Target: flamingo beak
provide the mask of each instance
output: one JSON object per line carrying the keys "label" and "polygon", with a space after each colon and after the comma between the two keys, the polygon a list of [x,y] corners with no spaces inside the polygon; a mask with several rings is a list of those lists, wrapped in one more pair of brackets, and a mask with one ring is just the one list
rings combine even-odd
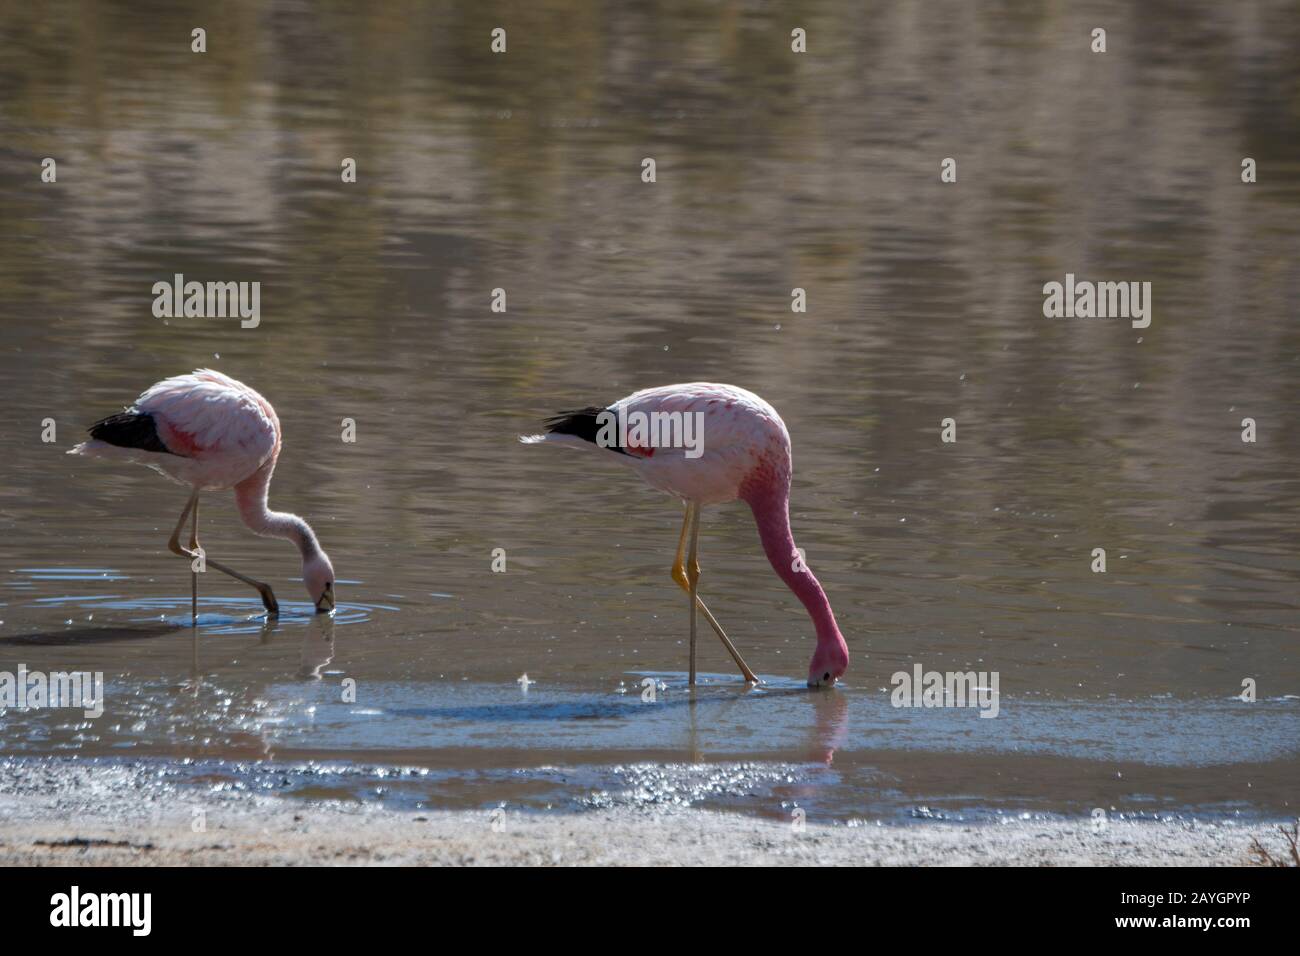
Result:
{"label": "flamingo beak", "polygon": [[326,584],[325,589],[321,597],[315,604],[317,613],[327,613],[335,609],[335,598],[331,583]]}

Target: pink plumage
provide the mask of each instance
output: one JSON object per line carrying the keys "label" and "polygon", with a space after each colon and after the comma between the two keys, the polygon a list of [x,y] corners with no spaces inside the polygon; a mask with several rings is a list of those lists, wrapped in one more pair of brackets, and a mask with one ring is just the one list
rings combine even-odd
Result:
{"label": "pink plumage", "polygon": [[[559,414],[548,420],[549,433],[523,437],[525,443],[558,443],[591,448],[636,470],[648,484],[683,500],[688,507],[682,542],[692,522],[691,508],[741,499],[751,507],[764,551],[776,573],[804,604],[816,628],[817,646],[809,666],[808,683],[812,686],[832,685],[847,669],[849,654],[823,589],[799,555],[790,529],[788,507],[792,466],[790,436],[777,411],[756,394],[732,385],[696,382],[641,390],[604,408],[594,407]],[[660,418],[660,430],[647,429],[653,439],[670,433],[678,415],[683,423],[678,434],[686,436],[684,416],[691,415],[698,429],[698,448],[656,446],[632,435],[633,413]],[[703,604],[699,605],[747,676],[752,676]],[[612,444],[609,426],[616,421],[629,422]],[[673,577],[686,587],[678,573],[682,555],[681,544]]]}
{"label": "pink plumage", "polygon": [[117,445],[97,438],[74,447],[69,453],[131,461],[147,465],[179,483],[203,490],[230,490],[278,455],[280,444],[280,424],[272,405],[255,390],[221,373],[205,368],[160,381],[143,392],[131,406],[130,412],[151,417],[166,453],[143,448]]}
{"label": "pink plumage", "polygon": [[[334,608],[333,567],[308,523],[294,514],[271,511],[267,501],[270,481],[281,447],[280,422],[271,404],[252,388],[215,370],[203,369],[167,379],[150,386],[127,410],[104,419],[90,427],[91,440],[75,446],[68,454],[129,461],[145,465],[194,490],[170,543],[173,552],[194,558],[197,547],[197,505],[199,492],[233,489],[242,521],[258,535],[287,538],[300,549],[304,582],[319,611]],[[205,563],[258,589],[269,612],[279,611],[270,588],[208,558]],[[195,517],[191,549],[178,547],[179,530],[192,511]]]}

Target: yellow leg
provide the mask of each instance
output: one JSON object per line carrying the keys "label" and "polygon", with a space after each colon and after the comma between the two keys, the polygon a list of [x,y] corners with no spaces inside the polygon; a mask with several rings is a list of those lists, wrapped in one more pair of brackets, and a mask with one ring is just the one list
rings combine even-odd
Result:
{"label": "yellow leg", "polygon": [[691,506],[687,504],[685,510],[683,523],[673,567],[671,573],[672,577],[685,591],[689,591],[689,583],[685,569],[685,561],[687,541],[690,528]]}
{"label": "yellow leg", "polygon": [[[716,619],[698,595],[698,583],[700,572],[698,561],[698,506],[687,504],[683,525],[672,573],[673,580],[685,591],[693,595],[692,612],[696,606],[714,630],[737,665],[746,681],[750,683],[759,683],[760,681],[745,662]],[[689,573],[686,565],[688,536],[692,531],[692,508],[694,508],[695,530],[693,537]],[[695,588],[692,587],[692,576],[695,580]],[[694,671],[692,666],[692,685]]]}

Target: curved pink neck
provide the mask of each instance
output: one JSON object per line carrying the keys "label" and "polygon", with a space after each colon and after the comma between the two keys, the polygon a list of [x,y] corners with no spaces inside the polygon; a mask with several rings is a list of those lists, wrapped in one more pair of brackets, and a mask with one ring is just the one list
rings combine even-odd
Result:
{"label": "curved pink neck", "polygon": [[790,526],[788,504],[788,489],[769,488],[743,495],[753,512],[763,548],[775,572],[803,604],[814,622],[818,645],[837,645],[847,651],[847,646],[839,630],[830,604],[819,582],[804,562],[800,560]]}
{"label": "curved pink neck", "polygon": [[296,543],[304,560],[320,551],[316,536],[306,521],[294,514],[270,510],[268,502],[269,485],[275,462],[273,458],[251,476],[235,486],[235,496],[241,519],[248,528],[258,535],[284,538]]}

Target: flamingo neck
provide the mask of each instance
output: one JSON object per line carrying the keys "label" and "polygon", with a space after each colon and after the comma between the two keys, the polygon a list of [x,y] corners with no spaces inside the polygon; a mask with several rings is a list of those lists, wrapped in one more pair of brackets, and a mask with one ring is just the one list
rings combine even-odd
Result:
{"label": "flamingo neck", "polygon": [[847,654],[847,646],[839,630],[830,604],[820,583],[798,553],[790,526],[787,489],[763,490],[744,496],[753,512],[763,548],[774,570],[806,608],[815,625],[818,647],[838,645]]}
{"label": "flamingo neck", "polygon": [[263,536],[284,538],[291,541],[297,546],[304,561],[320,552],[320,546],[313,530],[305,520],[292,513],[274,511],[269,508],[268,497],[271,474],[274,468],[273,459],[251,476],[235,486],[235,496],[241,519],[246,526],[256,534]]}

